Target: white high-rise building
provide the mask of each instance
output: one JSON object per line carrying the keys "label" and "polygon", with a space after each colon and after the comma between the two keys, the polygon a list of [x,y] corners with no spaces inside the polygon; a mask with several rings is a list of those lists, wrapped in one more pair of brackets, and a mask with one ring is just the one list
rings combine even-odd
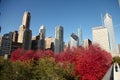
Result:
{"label": "white high-rise building", "polygon": [[79,43],[78,45],[79,41],[77,40],[79,40],[78,36],[73,33],[72,33],[70,37],[70,48],[76,47],[74,48],[78,47]]}
{"label": "white high-rise building", "polygon": [[109,37],[110,41],[110,45],[111,51],[112,53],[116,53],[116,48],[115,44],[114,31],[113,24],[111,14],[110,16],[107,12],[106,15],[104,17],[104,25],[108,30]]}
{"label": "white high-rise building", "polygon": [[19,29],[18,41],[19,43],[23,43],[23,38],[25,29],[29,29],[30,25],[30,17],[31,19],[30,13],[26,11],[23,16],[22,24]]}
{"label": "white high-rise building", "polygon": [[92,29],[93,43],[95,44],[99,44],[100,47],[105,50],[109,52],[110,52],[110,48],[109,39],[108,32],[107,28],[100,26],[98,27],[96,27]]}
{"label": "white high-rise building", "polygon": [[40,25],[39,34],[38,45],[38,49],[44,50],[45,48],[45,41],[46,29],[44,25],[42,25],[41,27]]}

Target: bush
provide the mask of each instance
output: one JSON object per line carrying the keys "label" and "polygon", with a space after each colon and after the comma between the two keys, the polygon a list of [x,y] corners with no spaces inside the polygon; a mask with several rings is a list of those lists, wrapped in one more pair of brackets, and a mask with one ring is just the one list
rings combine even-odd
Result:
{"label": "bush", "polygon": [[[112,57],[111,57],[110,53],[107,52],[103,50],[99,47],[95,45],[91,45],[93,46],[86,48],[81,47],[72,49],[73,50],[68,49],[65,51],[58,54],[55,54],[51,51],[40,51],[42,50],[34,51],[31,50],[27,51],[22,51],[22,49],[18,49],[12,53],[10,60],[11,61],[7,61],[7,62],[3,60],[1,64],[0,62],[0,66],[4,69],[1,71],[5,73],[0,75],[3,77],[3,76],[7,76],[10,78],[8,79],[3,79],[6,80],[40,80],[38,79],[44,80],[48,80],[46,79],[53,80],[101,80],[110,66],[112,61]],[[9,74],[13,74],[14,75],[9,76],[7,75]],[[12,79],[10,79],[11,77],[12,76]],[[28,77],[25,76],[29,75],[28,76]]]}

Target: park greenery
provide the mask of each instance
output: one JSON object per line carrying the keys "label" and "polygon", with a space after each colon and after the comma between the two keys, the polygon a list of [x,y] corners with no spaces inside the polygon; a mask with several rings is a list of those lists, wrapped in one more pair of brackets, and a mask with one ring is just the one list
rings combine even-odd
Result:
{"label": "park greenery", "polygon": [[103,76],[104,76],[111,65],[112,61],[112,58],[110,54],[104,50],[103,50],[99,47],[95,45],[92,45],[87,48],[80,47],[71,49],[67,49],[63,52],[59,53],[55,53],[49,50],[44,51],[40,50],[35,51],[31,50],[26,51],[21,49],[18,49],[11,53],[11,55],[10,59],[7,60],[2,57],[0,57],[0,80],[102,80]]}

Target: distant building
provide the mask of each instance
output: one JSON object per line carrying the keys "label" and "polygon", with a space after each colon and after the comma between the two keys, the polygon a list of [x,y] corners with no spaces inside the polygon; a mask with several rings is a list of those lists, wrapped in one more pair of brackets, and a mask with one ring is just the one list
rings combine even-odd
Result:
{"label": "distant building", "polygon": [[[16,40],[14,35],[16,34],[14,32],[10,32],[3,35],[3,37],[2,37],[2,43],[1,43],[1,53],[2,53],[2,55],[9,55],[10,56],[13,51],[16,50],[17,48],[21,48],[22,47],[22,43],[18,43],[16,42],[17,41],[17,39]],[[16,41],[14,41],[14,38]]]}
{"label": "distant building", "polygon": [[23,42],[22,48],[25,50],[30,50],[31,48],[32,39],[31,41],[32,38],[32,31],[28,29],[27,29],[24,31]]}
{"label": "distant building", "polygon": [[18,39],[18,31],[14,31],[13,33],[13,37],[12,42],[13,42],[17,43]]}
{"label": "distant building", "polygon": [[79,44],[78,46],[83,46],[82,33],[82,29],[80,28],[78,28],[78,32]]}
{"label": "distant building", "polygon": [[74,48],[78,47],[79,43],[79,39],[77,35],[73,33],[72,33],[70,37],[70,48],[76,47]]}
{"label": "distant building", "polygon": [[70,43],[65,43],[64,51],[68,49],[70,49]]}
{"label": "distant building", "polygon": [[28,12],[26,11],[23,16],[22,24],[19,29],[18,41],[19,43],[23,43],[23,40],[24,32],[27,28],[28,30],[30,26],[30,21],[31,15],[30,17],[30,12]]}
{"label": "distant building", "polygon": [[119,52],[120,54],[120,44],[118,44]]}
{"label": "distant building", "polygon": [[84,47],[87,48],[92,44],[92,41],[89,39],[85,39],[84,42]]}
{"label": "distant building", "polygon": [[[25,12],[23,18],[23,22],[22,23],[25,27],[24,34],[23,32],[23,37],[20,38],[23,38],[23,43],[22,47],[24,50],[28,50],[31,49],[31,44],[32,40],[31,42],[32,36],[32,31],[30,29],[30,19],[31,17],[29,12]],[[19,37],[18,36],[18,38],[19,38]]]}
{"label": "distant building", "polygon": [[95,44],[99,44],[101,48],[109,52],[110,52],[110,47],[109,40],[108,29],[104,27],[100,26],[98,27],[96,27],[92,29],[93,43]]}
{"label": "distant building", "polygon": [[38,49],[45,50],[45,41],[46,29],[44,25],[40,26],[38,40],[37,38],[38,42]]}
{"label": "distant building", "polygon": [[2,40],[1,49],[2,55],[6,54],[10,55],[11,51],[12,39],[12,37],[13,33],[11,32],[8,33],[3,35]]}
{"label": "distant building", "polygon": [[63,51],[64,47],[63,35],[64,33],[63,31],[63,27],[61,26],[59,26],[55,28],[55,53],[58,53]]}
{"label": "distant building", "polygon": [[112,20],[112,16],[110,14],[106,13],[106,15],[104,17],[104,25],[108,30],[109,37],[110,41],[110,48],[112,52],[112,53],[116,53],[116,48],[114,34],[114,29]]}
{"label": "distant building", "polygon": [[46,51],[48,49],[54,51],[55,43],[55,38],[49,37],[47,38],[45,38],[45,44],[46,42],[45,47]]}

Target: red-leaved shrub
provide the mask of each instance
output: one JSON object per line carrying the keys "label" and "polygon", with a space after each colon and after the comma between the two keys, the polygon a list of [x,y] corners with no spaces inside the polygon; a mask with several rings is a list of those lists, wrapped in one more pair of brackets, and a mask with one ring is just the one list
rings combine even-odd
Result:
{"label": "red-leaved shrub", "polygon": [[92,45],[87,48],[80,47],[72,49],[67,49],[66,51],[56,54],[55,55],[52,51],[46,50],[48,51],[37,50],[39,51],[31,51],[33,50],[24,51],[23,53],[22,49],[17,49],[16,51],[12,52],[11,58],[11,62],[12,60],[13,62],[19,60],[23,62],[31,59],[36,60],[40,60],[38,59],[46,57],[48,58],[52,57],[55,61],[56,63],[60,63],[66,68],[67,63],[73,64],[74,66],[75,73],[74,76],[79,76],[81,77],[80,80],[101,80],[110,66],[112,61],[112,57],[111,57],[110,53],[107,52],[99,47],[95,45]]}

